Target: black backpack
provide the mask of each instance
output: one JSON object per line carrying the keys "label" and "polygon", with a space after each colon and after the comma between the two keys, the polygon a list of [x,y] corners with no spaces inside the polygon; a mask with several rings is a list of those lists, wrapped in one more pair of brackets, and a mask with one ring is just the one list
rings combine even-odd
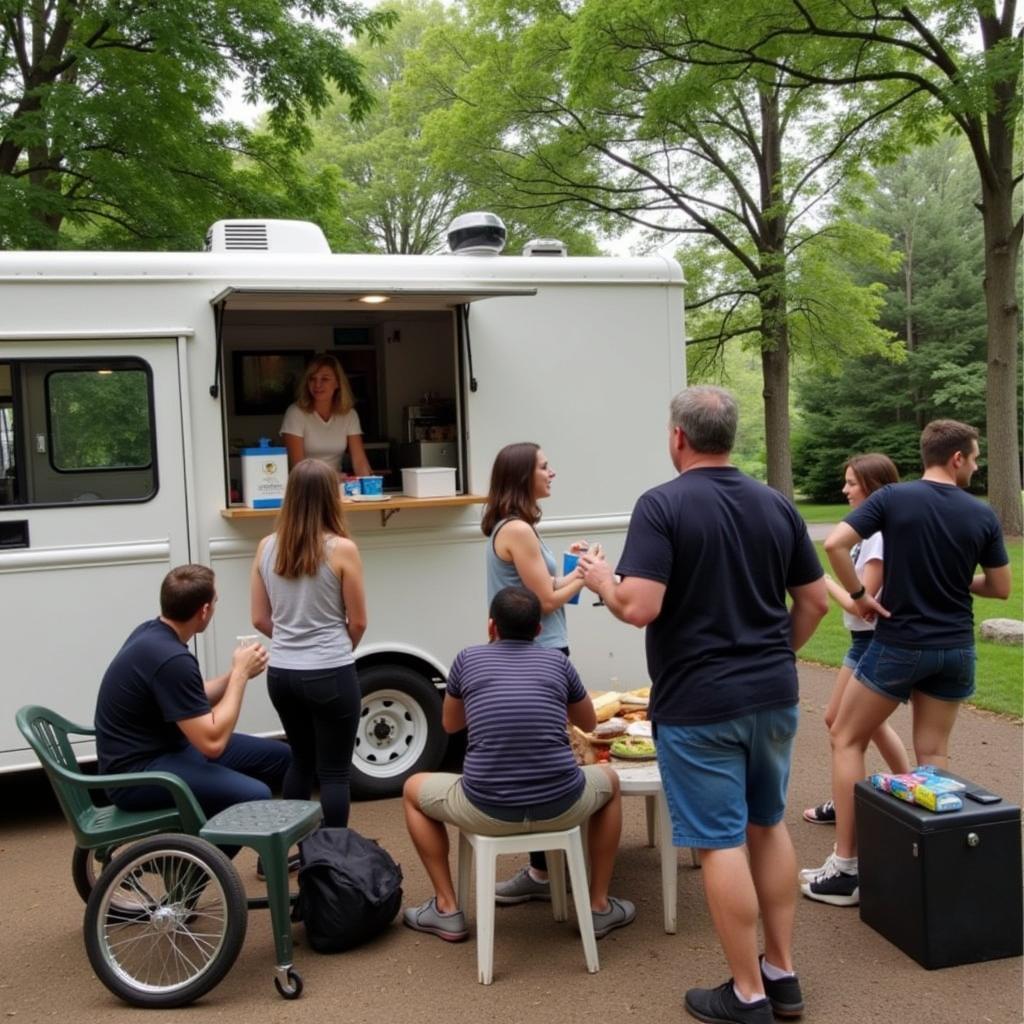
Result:
{"label": "black backpack", "polygon": [[300,843],[299,895],[292,919],[303,921],[310,947],[320,953],[343,951],[364,943],[388,927],[400,909],[402,898],[402,870],[383,847],[348,828],[320,828]]}

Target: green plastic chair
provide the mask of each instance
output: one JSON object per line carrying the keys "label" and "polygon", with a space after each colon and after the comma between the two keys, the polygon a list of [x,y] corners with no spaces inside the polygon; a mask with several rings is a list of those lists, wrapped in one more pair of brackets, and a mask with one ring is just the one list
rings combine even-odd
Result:
{"label": "green plastic chair", "polygon": [[[47,708],[31,705],[20,708],[16,715],[17,726],[31,746],[39,759],[75,836],[77,846],[83,850],[108,851],[126,842],[161,833],[176,832],[197,835],[207,820],[189,787],[178,776],[165,772],[142,772],[111,775],[89,775],[81,772],[69,736],[95,737],[95,729],[73,723]],[[131,785],[155,785],[168,789],[174,801],[174,807],[159,810],[128,811],[112,806],[96,806],[91,795],[94,791]]]}
{"label": "green plastic chair", "polygon": [[[164,1008],[187,1005],[213,988],[226,974],[243,946],[248,909],[270,908],[276,955],[274,985],[285,999],[297,999],[304,986],[292,963],[292,944],[287,849],[315,829],[323,816],[319,802],[288,800],[256,801],[234,805],[208,820],[185,782],[171,773],[151,771],[110,775],[82,774],[69,736],[95,737],[95,730],[72,722],[41,706],[25,706],[16,713],[17,725],[41,761],[77,843],[72,869],[76,887],[87,903],[84,932],[87,954],[100,980],[113,992],[133,1005]],[[170,791],[174,807],[149,811],[126,811],[113,806],[96,806],[91,795],[96,790],[135,785],[158,785]],[[264,858],[268,896],[248,898],[236,871],[216,844],[250,846]],[[85,879],[85,860],[94,854],[105,869],[100,877]]]}

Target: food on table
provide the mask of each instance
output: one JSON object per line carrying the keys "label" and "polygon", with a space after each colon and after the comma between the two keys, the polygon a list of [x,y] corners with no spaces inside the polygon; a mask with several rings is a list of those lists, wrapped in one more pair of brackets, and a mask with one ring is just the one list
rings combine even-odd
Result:
{"label": "food on table", "polygon": [[618,714],[621,708],[620,693],[611,691],[597,695],[591,694],[592,703],[594,707],[598,722],[603,722]]}
{"label": "food on table", "polygon": [[596,748],[591,744],[588,734],[574,725],[569,725],[569,732],[570,744],[575,761],[581,765],[593,764],[597,762]]}
{"label": "food on table", "polygon": [[619,695],[621,700],[624,705],[630,705],[642,707],[647,707],[649,703],[649,699],[650,687],[623,692]]}
{"label": "food on table", "polygon": [[655,757],[655,745],[652,739],[644,738],[625,737],[613,741],[610,747],[611,756],[621,758],[648,759]]}
{"label": "food on table", "polygon": [[615,716],[603,722],[599,722],[593,731],[592,738],[603,740],[609,740],[626,734],[629,723],[622,717]]}
{"label": "food on table", "polygon": [[627,735],[631,737],[651,739],[653,734],[653,727],[651,722],[646,721],[634,721],[629,723],[626,729]]}

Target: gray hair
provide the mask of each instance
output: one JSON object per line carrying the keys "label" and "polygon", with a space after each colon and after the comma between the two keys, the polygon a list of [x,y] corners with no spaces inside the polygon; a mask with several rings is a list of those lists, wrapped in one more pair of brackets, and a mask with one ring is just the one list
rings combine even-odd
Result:
{"label": "gray hair", "polygon": [[734,445],[738,416],[737,404],[732,394],[723,388],[707,385],[684,388],[672,399],[670,407],[671,425],[682,429],[693,449],[698,452],[708,454],[721,454],[730,452]]}

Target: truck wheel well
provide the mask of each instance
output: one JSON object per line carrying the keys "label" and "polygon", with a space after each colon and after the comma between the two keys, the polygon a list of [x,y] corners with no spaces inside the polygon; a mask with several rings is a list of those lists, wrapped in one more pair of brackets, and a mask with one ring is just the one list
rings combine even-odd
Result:
{"label": "truck wheel well", "polygon": [[403,652],[376,652],[362,658],[358,658],[356,664],[356,671],[380,665],[399,665],[415,671],[432,682],[438,690],[440,696],[445,683],[445,677],[430,663],[413,655]]}

